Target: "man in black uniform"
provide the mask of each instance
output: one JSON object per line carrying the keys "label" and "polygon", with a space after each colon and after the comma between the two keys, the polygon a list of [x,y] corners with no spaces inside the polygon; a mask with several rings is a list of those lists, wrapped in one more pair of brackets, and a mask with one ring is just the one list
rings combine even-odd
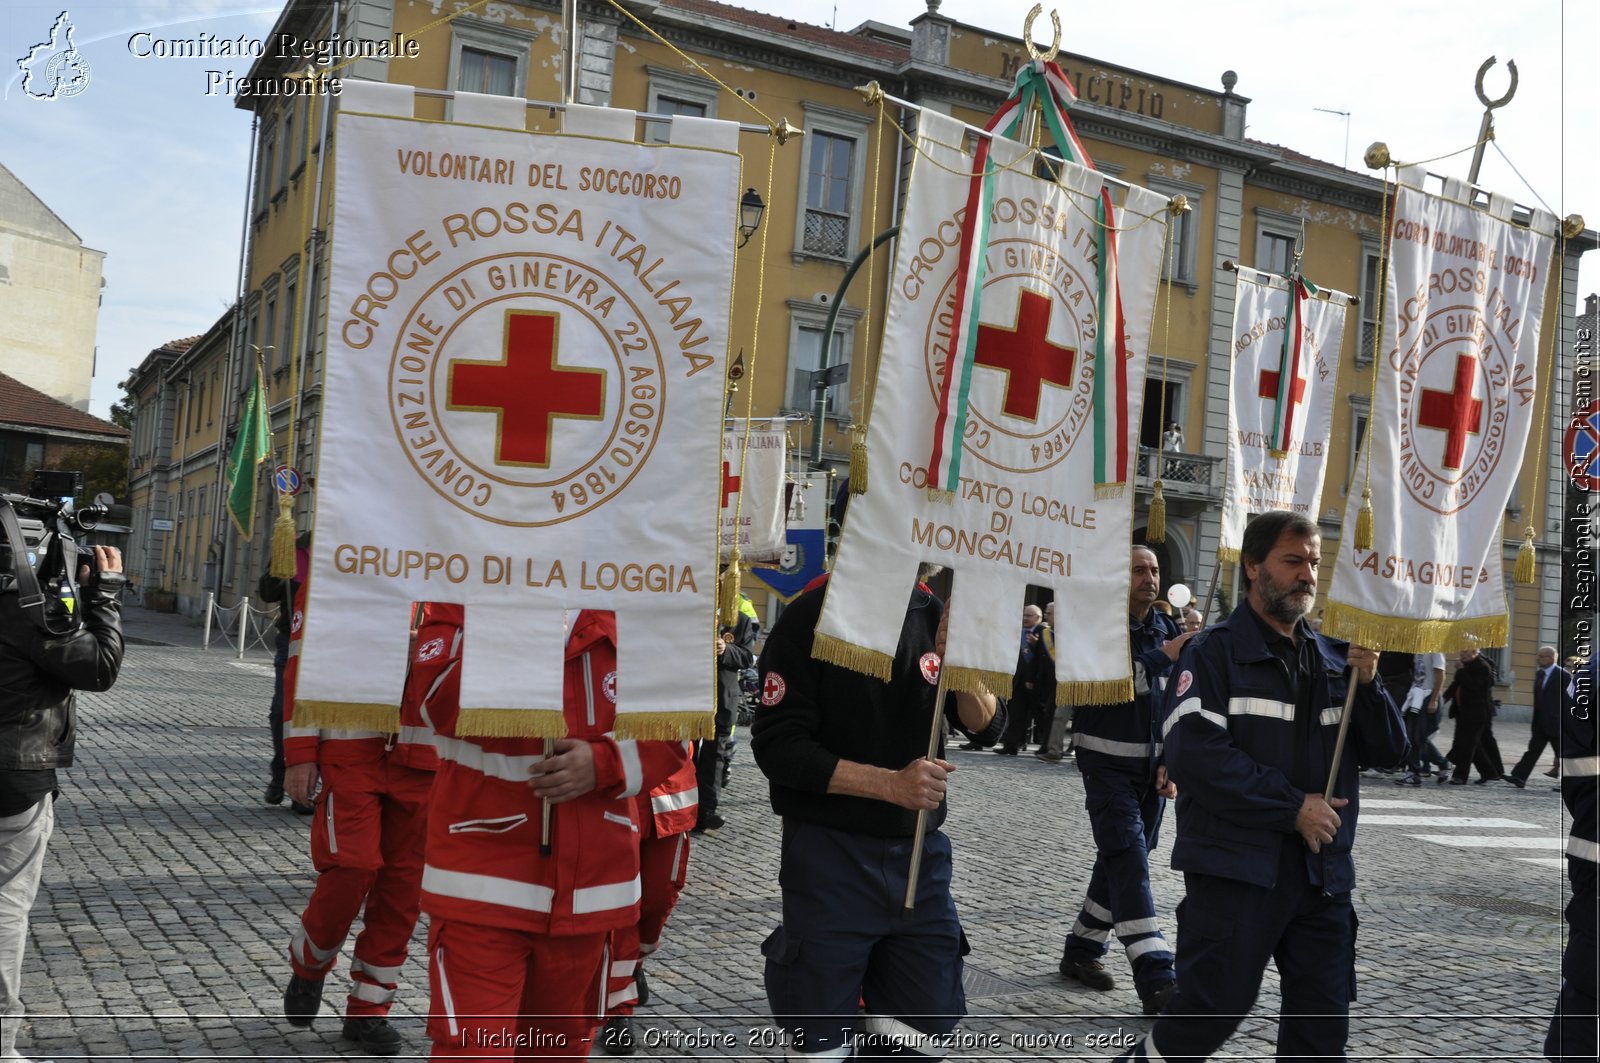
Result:
{"label": "man in black uniform", "polygon": [[1563,983],[1544,1046],[1545,1057],[1565,1063],[1590,1062],[1597,1058],[1597,971],[1600,966],[1600,934],[1597,930],[1597,909],[1600,905],[1600,762],[1596,738],[1597,693],[1595,656],[1579,669],[1562,695],[1560,754],[1562,800],[1574,819],[1566,851],[1572,895],[1566,910],[1568,941],[1562,964]]}
{"label": "man in black uniform", "polygon": [[[770,803],[783,820],[780,878],[783,922],[763,944],[766,990],[774,1018],[789,1037],[789,1058],[831,1059],[879,1054],[858,1038],[857,1023],[886,1056],[905,1047],[936,1058],[944,1053],[925,1039],[948,1033],[965,1013],[961,958],[964,940],[950,891],[952,860],[949,839],[942,833],[947,779],[956,768],[941,758],[925,759],[944,640],[943,605],[920,581],[910,597],[889,683],[812,658],[812,643],[825,589],[824,577],[798,597],[774,624],[760,659],[762,698],[752,728],[752,751],[770,782]],[[968,736],[992,744],[1006,719],[992,694],[947,696],[945,718]],[[918,810],[928,811],[913,918],[901,916]]]}
{"label": "man in black uniform", "polygon": [[[1275,960],[1281,978],[1282,1003],[1277,1058],[1343,1060],[1354,981],[1356,921],[1350,899],[1355,870],[1351,854],[1358,808],[1358,773],[1362,765],[1397,766],[1407,753],[1404,723],[1376,677],[1378,653],[1321,636],[1303,619],[1315,602],[1321,539],[1315,522],[1277,510],[1253,519],[1244,532],[1239,553],[1249,597],[1225,621],[1194,636],[1179,658],[1168,704],[1164,751],[1169,774],[1180,789],[1172,864],[1185,875],[1186,896],[1178,909],[1177,992],[1147,1037],[1126,1058],[1173,1061],[1207,1058],[1225,1042],[1255,1001],[1266,964]],[[1349,682],[1358,682],[1334,796],[1325,794]]]}

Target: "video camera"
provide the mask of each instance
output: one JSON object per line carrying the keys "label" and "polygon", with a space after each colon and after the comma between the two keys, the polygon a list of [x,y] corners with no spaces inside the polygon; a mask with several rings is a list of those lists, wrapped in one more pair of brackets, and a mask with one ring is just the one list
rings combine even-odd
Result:
{"label": "video camera", "polygon": [[91,531],[106,514],[106,507],[98,505],[76,508],[72,500],[82,489],[82,471],[38,470],[30,484],[30,495],[0,494],[0,511],[9,510],[10,514],[0,513],[4,529],[0,537],[0,577],[11,575],[19,592],[27,596],[23,567],[30,569],[38,589],[44,596],[45,621],[71,614],[70,600],[76,597],[77,565],[81,559],[94,566],[93,551],[78,552],[77,533]]}

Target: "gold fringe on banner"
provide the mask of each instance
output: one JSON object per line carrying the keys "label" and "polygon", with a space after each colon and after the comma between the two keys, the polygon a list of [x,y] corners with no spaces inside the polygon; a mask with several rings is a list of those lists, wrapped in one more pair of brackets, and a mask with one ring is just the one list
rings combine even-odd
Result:
{"label": "gold fringe on banner", "polygon": [[738,548],[734,546],[726,568],[722,575],[719,590],[719,609],[722,626],[732,628],[736,626],[738,622],[740,602],[741,567],[742,555]]}
{"label": "gold fringe on banner", "polygon": [[330,701],[306,701],[296,700],[293,713],[293,722],[296,727],[336,730],[364,730],[398,734],[400,727],[398,706],[375,703],[353,703]]}
{"label": "gold fringe on banner", "polygon": [[1370,485],[1363,488],[1362,503],[1358,513],[1353,542],[1355,549],[1364,551],[1372,548],[1374,532],[1374,518]]}
{"label": "gold fringe on banner", "polygon": [[966,667],[948,667],[943,669],[942,676],[947,690],[978,695],[989,692],[1008,699],[1012,697],[1012,682],[1013,678],[1011,674]]}
{"label": "gold fringe on banner", "polygon": [[1535,536],[1534,528],[1530,525],[1526,528],[1525,537],[1519,549],[1515,562],[1513,579],[1517,584],[1531,585],[1535,582],[1537,570]]}
{"label": "gold fringe on banner", "polygon": [[848,474],[851,495],[862,495],[868,491],[868,460],[866,438],[867,429],[865,425],[857,425],[852,428],[854,438],[851,449]]}
{"label": "gold fringe on banner", "polygon": [[821,632],[814,632],[812,654],[814,658],[888,682],[892,679],[894,659],[893,655],[861,647]]}
{"label": "gold fringe on banner", "polygon": [[287,493],[281,493],[278,502],[278,512],[273,529],[269,574],[276,579],[292,579],[296,572],[295,557],[295,545],[296,533],[293,512],[293,496]]}
{"label": "gold fringe on banner", "polygon": [[1454,653],[1467,648],[1480,649],[1503,646],[1509,642],[1509,615],[1503,614],[1458,620],[1419,620],[1374,614],[1343,602],[1329,601],[1324,615],[1322,629],[1324,634],[1374,649],[1416,653]]}
{"label": "gold fringe on banner", "polygon": [[562,710],[556,709],[531,710],[487,708],[465,708],[460,711],[456,728],[458,735],[464,737],[557,739],[567,737],[568,730]]}
{"label": "gold fringe on banner", "polygon": [[1240,559],[1240,555],[1239,548],[1233,547],[1220,546],[1217,552],[1218,561],[1225,564],[1237,564]]}
{"label": "gold fringe on banner", "polygon": [[1148,511],[1146,529],[1146,538],[1150,543],[1164,543],[1166,536],[1166,504],[1163,492],[1163,481],[1158,477],[1154,484],[1153,493]]}
{"label": "gold fringe on banner", "polygon": [[1120,705],[1134,700],[1134,682],[1131,676],[1114,680],[1057,682],[1056,700],[1057,706],[1076,705]]}
{"label": "gold fringe on banner", "polygon": [[1124,481],[1112,483],[1098,484],[1095,489],[1095,496],[1097,500],[1110,500],[1122,497],[1126,485]]}
{"label": "gold fringe on banner", "polygon": [[710,739],[715,737],[714,713],[703,711],[669,712],[617,713],[612,731],[618,740],[659,740]]}

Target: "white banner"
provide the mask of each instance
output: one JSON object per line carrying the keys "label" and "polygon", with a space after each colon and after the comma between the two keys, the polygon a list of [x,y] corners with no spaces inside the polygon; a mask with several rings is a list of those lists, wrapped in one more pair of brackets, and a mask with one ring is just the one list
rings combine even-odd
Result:
{"label": "white banner", "polygon": [[750,429],[746,448],[746,431],[737,424],[723,432],[722,455],[722,479],[719,542],[722,559],[727,560],[736,545],[745,564],[781,562],[786,547],[785,510],[786,438],[784,427]]}
{"label": "white banner", "polygon": [[1285,509],[1316,520],[1326,472],[1338,363],[1349,296],[1330,291],[1302,300],[1303,319],[1297,369],[1281,415],[1288,424],[1288,447],[1275,454],[1274,434],[1291,291],[1284,278],[1239,266],[1234,313],[1232,378],[1229,396],[1229,428],[1219,556],[1226,561],[1236,561],[1244,527],[1250,514]]}
{"label": "white banner", "polygon": [[[1074,650],[1058,658],[1059,697],[1075,703],[1114,703],[1132,698],[1126,623],[1106,623],[1105,604],[1125,602],[1134,487],[1097,499],[1094,462],[1096,333],[1099,323],[1096,211],[1101,175],[1066,163],[1060,184],[1034,177],[1021,145],[997,139],[990,167],[996,174],[965,433],[960,489],[953,501],[930,501],[927,480],[940,380],[947,367],[957,255],[971,157],[959,149],[965,132],[955,121],[925,110],[896,258],[868,445],[870,491],[852,499],[816,639],[820,656],[881,676],[892,660],[919,561],[951,567],[954,601],[944,672],[952,688],[1008,691],[1017,656],[1015,617],[1029,584],[1052,588],[1060,602],[1057,639]],[[1127,344],[1127,447],[1135,454],[1148,341],[1166,214],[1164,197],[1132,187],[1116,217]]]}
{"label": "white banner", "polygon": [[[1377,648],[1426,653],[1506,644],[1509,626],[1502,567],[1504,510],[1515,488],[1534,411],[1543,302],[1549,279],[1554,218],[1536,216],[1533,231],[1509,222],[1511,203],[1495,196],[1488,212],[1467,206],[1468,190],[1459,182],[1448,182],[1443,198],[1421,192],[1422,172],[1403,172],[1391,219],[1392,236],[1383,310],[1381,356],[1366,445],[1372,449],[1370,481],[1360,465],[1354,472],[1323,630]],[[1373,548],[1356,550],[1354,531],[1365,483],[1373,494]]]}
{"label": "white banner", "polygon": [[325,384],[310,603],[296,718],[347,726],[387,719],[400,699],[406,670],[408,609],[415,600],[466,604],[461,729],[468,734],[560,736],[565,619],[572,608],[614,609],[619,632],[618,733],[641,738],[705,733],[716,698],[707,645],[715,624],[717,479],[739,162],[733,152],[340,113]]}

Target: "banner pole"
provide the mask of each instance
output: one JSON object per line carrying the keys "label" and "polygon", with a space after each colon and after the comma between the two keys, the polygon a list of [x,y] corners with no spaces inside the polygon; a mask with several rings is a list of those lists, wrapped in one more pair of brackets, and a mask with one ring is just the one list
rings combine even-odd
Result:
{"label": "banner pole", "polygon": [[[924,835],[928,810],[920,809],[917,815],[907,886],[901,915],[903,919],[910,919],[913,913],[924,843]],[[942,730],[947,689],[943,664],[941,659],[939,680],[925,759],[932,761],[936,758],[938,743]]]}
{"label": "banner pole", "polygon": [[249,598],[241,599],[240,618],[238,636],[239,641],[236,655],[236,659],[243,660],[249,620]]}
{"label": "banner pole", "polygon": [[208,649],[214,612],[215,596],[214,592],[208,590],[206,601],[202,643],[202,652]]}
{"label": "banner pole", "polygon": [[[1330,768],[1328,780],[1324,790],[1325,798],[1330,804],[1336,795],[1336,785],[1338,768],[1346,741],[1357,687],[1359,683],[1353,668],[1351,668],[1347,692]],[[1380,681],[1375,676],[1373,682]]]}

